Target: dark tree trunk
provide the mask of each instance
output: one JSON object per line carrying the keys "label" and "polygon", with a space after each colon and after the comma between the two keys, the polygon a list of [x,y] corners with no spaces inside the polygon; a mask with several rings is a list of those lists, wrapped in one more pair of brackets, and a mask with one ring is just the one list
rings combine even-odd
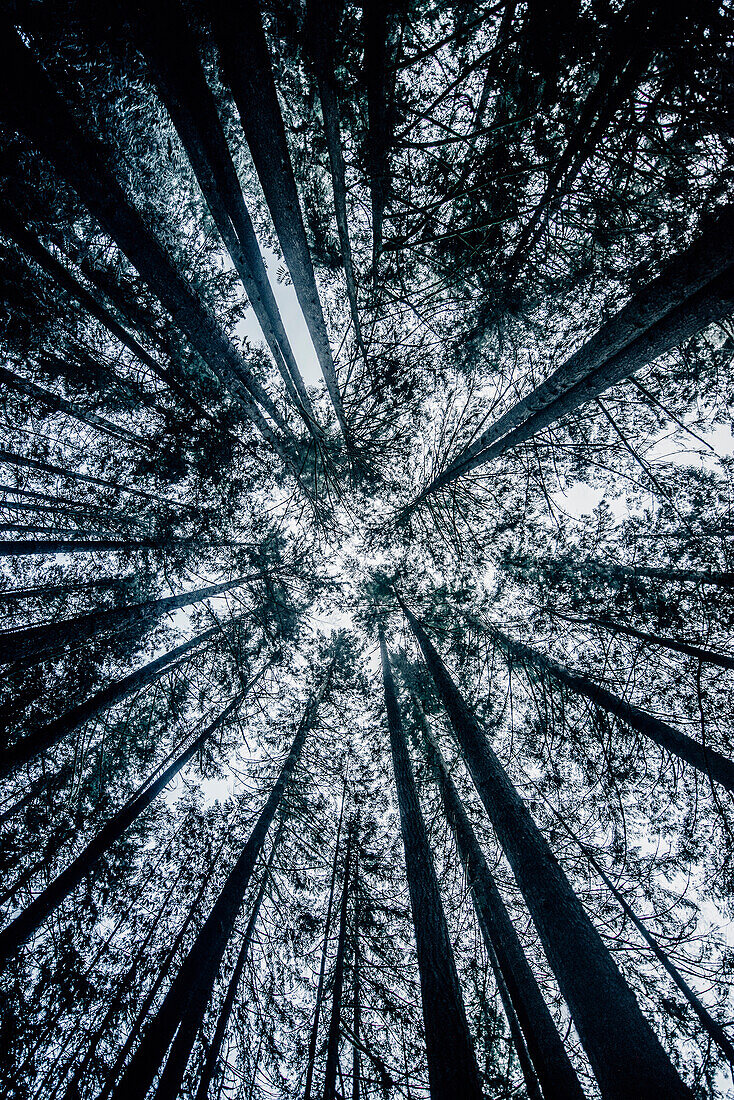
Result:
{"label": "dark tree trunk", "polygon": [[168,611],[191,605],[241,586],[246,582],[267,575],[259,574],[254,576],[244,577],[184,593],[128,606],[101,610],[63,620],[0,632],[0,663],[39,658],[97,635],[144,625]]}
{"label": "dark tree trunk", "polygon": [[53,163],[62,176],[70,183],[91,212],[149,285],[212,372],[237,397],[245,412],[278,454],[287,461],[288,456],[281,438],[269,425],[259,407],[263,408],[280,429],[285,425],[271,401],[213,315],[178,271],[106,165],[104,150],[95,139],[81,131],[64,101],[56,92],[44,71],[9,22],[2,23],[3,61],[7,77],[6,87],[25,87],[29,94],[19,97],[11,92],[0,99],[0,112],[5,120],[25,134]]}
{"label": "dark tree trunk", "polygon": [[336,415],[345,437],[348,433],[338,382],[302,218],[300,204],[271,66],[271,60],[263,29],[259,7],[255,0],[245,0],[234,6],[227,0],[210,0],[209,7],[214,33],[224,72],[239,113],[245,135],[305,320],[307,324]]}
{"label": "dark tree trunk", "polygon": [[[217,625],[185,642],[131,673],[111,683],[84,701],[0,753],[0,778],[9,775],[78,729],[85,723],[154,681],[185,659],[194,650],[221,633],[222,627]],[[229,625],[241,621],[243,615],[229,621]]]}
{"label": "dark tree trunk", "polygon": [[339,32],[344,0],[326,0],[325,4],[309,0],[307,11],[307,28],[308,44],[315,70],[330,168],[336,220],[345,279],[356,341],[362,356],[366,358],[359,316],[356,281],[349,233],[346,194],[345,166],[340,133],[340,113],[335,74],[335,43]]}
{"label": "dark tree trunk", "polygon": [[612,634],[620,634],[675,652],[690,656],[703,663],[713,664],[729,670],[734,669],[734,657],[727,654],[692,644],[679,639],[648,632],[610,619],[593,617],[579,618],[551,610],[553,615],[566,621],[583,625],[596,626]]}
{"label": "dark tree trunk", "polygon": [[112,1096],[117,1100],[133,1096],[145,1096],[162,1064],[169,1046],[173,1042],[156,1091],[156,1100],[163,1100],[177,1095],[195,1037],[206,1010],[217,975],[255,865],[298,759],[305,740],[330,681],[333,660],[316,694],[310,702],[299,725],[286,760],[245,846],[229,875],[210,914],[198,934],[158,1010],[146,1029],[141,1042]]}
{"label": "dark tree trunk", "polygon": [[373,248],[372,252],[373,280],[377,279],[377,269],[382,249],[384,212],[390,180],[388,156],[389,132],[388,73],[389,0],[373,0],[364,6],[364,41],[365,81],[367,93],[368,127],[366,142],[366,157],[371,203]]}
{"label": "dark tree trunk", "polygon": [[352,1045],[352,1100],[360,1100],[361,1094],[361,977],[360,970],[361,964],[360,941],[359,934],[360,930],[359,879],[359,851],[355,856],[354,890],[353,971],[353,1035],[354,1041]]}
{"label": "dark tree trunk", "polygon": [[339,1049],[341,1034],[341,1013],[347,943],[347,920],[350,892],[351,858],[353,842],[354,823],[350,822],[347,833],[344,874],[340,907],[339,927],[333,984],[332,1003],[328,1033],[323,1096],[324,1100],[336,1100],[337,1093],[336,1084]]}
{"label": "dark tree trunk", "polygon": [[323,994],[328,946],[340,848],[340,840],[346,794],[346,782],[345,780],[342,797],[332,868],[320,963],[313,1020],[309,1041],[305,1084],[303,1100],[311,1100],[311,1095],[320,1017]]}
{"label": "dark tree trunk", "polygon": [[70,470],[52,463],[20,455],[0,447],[0,462],[18,468],[25,468],[37,470],[50,475],[59,476],[72,481],[79,481],[112,489],[117,492],[136,496],[162,504],[173,509],[197,510],[192,506],[169,500],[133,487],[117,484],[108,480]]}
{"label": "dark tree trunk", "polygon": [[383,680],[392,759],[398,802],[419,969],[431,1100],[481,1099],[482,1091],[453,954],[425,826],[422,815],[394,685],[384,633],[380,627],[380,639]]}
{"label": "dark tree trunk", "polygon": [[151,444],[127,429],[77,405],[54,393],[46,390],[32,382],[17,375],[8,369],[0,366],[0,381],[19,394],[30,397],[51,410],[60,412],[90,427],[94,430],[147,449],[151,448]]}
{"label": "dark tree trunk", "polygon": [[244,696],[240,694],[144,791],[129,800],[88,843],[80,854],[35,897],[33,901],[0,932],[0,969],[21,945],[26,942],[46,919],[91,871],[100,857],[106,853],[113,844],[121,838],[130,826],[152,803],[160,793],[240,706]]}
{"label": "dark tree trunk", "polygon": [[421,494],[419,499],[527,440],[542,429],[636,372],[708,325],[731,312],[734,287],[731,270],[734,253],[734,212],[728,206],[687,250],[668,261],[663,272],[629,302],[554,373],[509,410],[452,460],[447,469],[437,476]]}
{"label": "dark tree trunk", "polygon": [[164,102],[176,127],[213,218],[242,282],[278,369],[294,404],[302,413],[309,428],[315,428],[314,412],[284,328],[221,124],[215,101],[206,79],[186,17],[177,0],[168,0],[142,10],[139,17],[134,16],[135,27]]}
{"label": "dark tree trunk", "polygon": [[599,707],[621,719],[624,723],[651,740],[665,750],[685,761],[734,793],[734,761],[683,733],[676,728],[623,699],[579,673],[573,672],[529,646],[511,639],[495,627],[491,627],[490,632],[509,659],[536,670],[542,677],[547,676],[594,703]]}
{"label": "dark tree trunk", "polygon": [[25,254],[47,274],[91,316],[100,323],[149,370],[198,415],[216,423],[215,418],[193,397],[189,394],[184,386],[171,370],[160,365],[139,343],[71,272],[29,232],[7,206],[0,209],[0,231],[4,232],[16,242]]}
{"label": "dark tree trunk", "polygon": [[210,1044],[195,1096],[195,1100],[207,1100],[210,1088],[216,1069],[230,1016],[232,1011],[241,978],[248,957],[252,939],[271,870],[274,857],[280,839],[282,826],[281,821],[281,828],[275,836],[268,860],[263,872],[260,886],[243,936],[242,943],[217,1020],[215,1031]]}
{"label": "dark tree trunk", "polygon": [[485,734],[459,692],[424,629],[408,609],[403,606],[460,745],[469,770],[524,897],[591,1064],[604,1100],[670,1100],[692,1096],[668,1058],[608,951],[588,917],[524,803],[494,753]]}
{"label": "dark tree trunk", "polygon": [[[475,834],[461,799],[451,779],[440,751],[424,722],[427,754],[469,883],[480,930],[491,959],[496,956],[502,982],[511,1003],[508,1018],[511,1030],[515,1014],[532,1063],[531,1074],[537,1077],[546,1100],[584,1100],[584,1094],[526,957],[521,944]],[[520,1046],[518,1055],[524,1074],[523,1054]]]}
{"label": "dark tree trunk", "polygon": [[70,581],[56,585],[41,585],[16,588],[0,591],[0,602],[13,602],[27,599],[40,598],[44,600],[49,600],[74,593],[123,587],[126,583],[134,579],[132,574],[127,574],[87,581]]}

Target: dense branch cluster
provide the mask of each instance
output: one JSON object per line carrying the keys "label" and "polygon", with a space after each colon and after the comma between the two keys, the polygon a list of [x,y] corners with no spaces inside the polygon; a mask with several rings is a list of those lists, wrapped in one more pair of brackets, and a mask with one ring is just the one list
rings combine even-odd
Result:
{"label": "dense branch cluster", "polygon": [[446,0],[16,0],[0,10],[0,627],[2,896],[0,900],[0,1089],[13,1100],[490,1098],[534,1100],[724,1098],[732,1087],[734,824],[732,370],[734,298],[734,136],[730,111],[732,11],[713,0],[679,6],[641,0],[500,0],[469,5]]}

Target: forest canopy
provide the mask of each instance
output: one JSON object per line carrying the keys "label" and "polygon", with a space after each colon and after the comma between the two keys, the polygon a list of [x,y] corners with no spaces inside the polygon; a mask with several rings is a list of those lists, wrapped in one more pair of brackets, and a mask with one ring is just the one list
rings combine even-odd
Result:
{"label": "forest canopy", "polygon": [[12,0],[0,7],[0,861],[0,1089],[11,1100],[422,1100],[676,1100],[719,1100],[734,1088],[734,740],[732,699],[734,600],[734,134],[731,111],[733,10],[712,0],[676,5],[640,0],[363,0]]}

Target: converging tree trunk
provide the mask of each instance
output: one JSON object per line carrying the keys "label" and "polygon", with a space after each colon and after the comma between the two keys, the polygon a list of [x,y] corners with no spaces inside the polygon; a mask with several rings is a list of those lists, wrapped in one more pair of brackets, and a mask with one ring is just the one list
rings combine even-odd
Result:
{"label": "converging tree trunk", "polygon": [[266,575],[262,573],[243,577],[172,596],[131,605],[92,612],[72,618],[4,631],[0,631],[0,663],[40,658],[67,646],[76,646],[82,641],[101,634],[143,626],[167,612],[216,597]]}
{"label": "converging tree trunk", "polygon": [[238,399],[246,414],[284,460],[289,458],[285,443],[264,418],[261,407],[279,429],[286,427],[275,406],[212,314],[176,268],[106,165],[103,147],[91,136],[81,131],[66,104],[56,92],[44,71],[12,26],[3,23],[3,62],[8,79],[5,86],[25,87],[29,93],[21,98],[12,93],[0,99],[0,112],[4,119],[27,135],[51,160],[61,175],[67,179],[102,226],[150,286],[212,372]]}
{"label": "converging tree trunk", "polygon": [[332,1002],[327,1041],[323,1100],[337,1100],[337,1071],[341,1033],[341,1014],[347,946],[347,922],[351,882],[351,864],[354,839],[354,820],[348,825],[344,864],[344,875],[340,908],[338,940],[333,979]]}
{"label": "converging tree trunk", "polygon": [[155,781],[146,786],[142,793],[132,797],[103,827],[66,869],[56,876],[10,924],[0,932],[0,969],[21,945],[26,942],[46,919],[64,900],[93,868],[97,861],[126,831],[214,734],[223,726],[242,703],[245,694],[240,694],[190,744],[163,772]]}
{"label": "converging tree trunk", "polygon": [[450,938],[445,918],[426,830],[421,811],[396,693],[383,628],[379,628],[384,692],[392,760],[399,810],[419,970],[431,1100],[454,1100],[458,1097],[480,1100],[482,1093],[474,1050],[470,1035]]}
{"label": "converging tree trunk", "polygon": [[167,0],[137,14],[132,3],[134,26],[166,107],[174,123],[215,223],[237,270],[269,348],[295,407],[301,411],[309,428],[315,431],[315,417],[307,391],[285,331],[222,127],[215,101],[199,59],[196,45],[178,0]]}
{"label": "converging tree trunk", "polygon": [[221,634],[223,629],[240,621],[247,616],[241,615],[220,626],[219,624],[201,633],[127,675],[110,683],[84,701],[4,750],[0,754],[0,778],[11,774],[24,764],[28,763],[91,720],[155,680],[184,660],[197,648]]}
{"label": "converging tree trunk", "polygon": [[217,1020],[195,1096],[195,1100],[207,1100],[211,1084],[215,1074],[226,1032],[242,975],[248,956],[260,909],[271,872],[272,865],[282,832],[282,820],[281,825],[273,841],[267,863],[262,874],[260,886],[251,911],[238,955]]}
{"label": "converging tree trunk", "polygon": [[[533,1076],[537,1075],[545,1100],[584,1100],[584,1094],[526,957],[519,939],[477,839],[465,808],[450,776],[439,748],[424,719],[421,724],[425,739],[427,757],[439,789],[446,816],[454,835],[470,888],[480,930],[491,958],[496,957],[502,981],[512,1003],[508,1022],[512,1028],[512,1016],[516,1016],[532,1064]],[[521,1046],[517,1053],[522,1067],[523,1059]]]}
{"label": "converging tree trunk", "polygon": [[692,1094],[681,1080],[600,937],[596,931],[524,803],[500,763],[483,730],[464,701],[423,627],[401,600],[404,611],[450,719],[465,760],[531,914],[605,1100],[628,1100],[632,1096],[653,1100],[690,1099]]}
{"label": "converging tree trunk", "polygon": [[277,780],[237,861],[230,872],[214,906],[195,940],[155,1015],[145,1030],[140,1044],[112,1095],[117,1100],[133,1096],[145,1096],[161,1066],[169,1046],[173,1042],[157,1086],[156,1100],[169,1100],[177,1095],[196,1034],[205,1013],[217,975],[255,865],[298,760],[308,732],[312,728],[321,702],[329,686],[334,664],[333,658],[317,691],[307,706]]}
{"label": "converging tree trunk", "polygon": [[734,761],[683,733],[676,728],[623,699],[581,674],[569,670],[551,658],[541,654],[532,647],[514,640],[495,627],[489,626],[489,631],[509,660],[516,661],[526,668],[531,668],[542,677],[549,677],[619,718],[627,725],[651,740],[665,750],[685,761],[730,791],[734,791]]}
{"label": "converging tree trunk", "polygon": [[728,206],[686,251],[668,261],[662,273],[641,291],[544,382],[518,402],[451,461],[448,467],[429,483],[416,500],[413,506],[440,488],[524,442],[561,417],[578,408],[673,349],[711,323],[729,316],[734,306],[734,243],[734,211]]}
{"label": "converging tree trunk", "polygon": [[349,434],[304,226],[281,113],[259,7],[255,0],[245,0],[236,7],[226,0],[210,0],[209,7],[214,33],[224,72],[239,113],[245,135],[305,321],[309,330],[333,407],[345,438]]}

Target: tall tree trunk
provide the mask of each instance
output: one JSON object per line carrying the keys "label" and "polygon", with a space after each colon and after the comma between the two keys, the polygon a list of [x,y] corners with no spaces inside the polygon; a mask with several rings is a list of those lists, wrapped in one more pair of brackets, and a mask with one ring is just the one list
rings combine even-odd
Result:
{"label": "tall tree trunk", "polygon": [[95,413],[85,409],[52,392],[48,391],[4,367],[0,366],[0,381],[17,393],[30,397],[51,410],[59,412],[86,425],[94,430],[129,443],[133,443],[146,449],[152,449],[152,445],[141,437],[122,426],[118,425]]}
{"label": "tall tree trunk", "polygon": [[344,436],[348,437],[348,429],[305,231],[269,54],[258,3],[254,0],[245,0],[234,6],[227,0],[210,0],[209,5],[213,30],[226,79],[231,89],[247,141],[303,315],[310,333],[331,401]]}
{"label": "tall tree trunk", "polygon": [[645,1100],[691,1099],[692,1094],[681,1080],[639,1007],[635,998],[583,908],[521,798],[502,767],[483,730],[468,707],[419,621],[400,601],[450,719],[468,767],[532,917],[591,1064],[604,1100],[628,1100],[632,1096]]}
{"label": "tall tree trunk", "polygon": [[[264,389],[251,373],[246,362],[223,331],[213,314],[194,292],[126,196],[122,188],[106,166],[104,149],[96,139],[81,131],[66,104],[56,92],[44,71],[8,20],[3,20],[2,37],[7,93],[0,100],[0,114],[11,126],[20,130],[49,158],[155,293],[212,372],[237,397],[245,412],[278,454],[287,462],[289,457],[282,439],[265,420],[261,407],[278,428],[285,429],[284,423]],[[19,98],[10,88],[27,88],[28,94]]]}
{"label": "tall tree trunk", "polygon": [[581,674],[572,671],[527,645],[511,639],[493,625],[489,631],[508,658],[533,669],[543,677],[549,677],[619,718],[630,727],[656,743],[660,747],[685,761],[734,793],[734,761],[683,733],[676,728],[623,699]]}
{"label": "tall tree trunk", "polygon": [[[242,282],[268,346],[294,405],[300,410],[308,427],[315,431],[315,414],[285,331],[222,127],[215,101],[198,57],[197,48],[178,0],[166,0],[151,7],[146,5],[139,16],[133,15],[134,25],[166,107],[175,125],[210,211]],[[133,0],[132,9],[139,7]]]}
{"label": "tall tree trunk", "polygon": [[97,485],[165,505],[173,509],[181,509],[199,511],[194,506],[167,500],[157,495],[129,486],[117,484],[108,480],[68,469],[40,459],[27,457],[0,447],[0,462],[14,467],[38,470],[49,475],[60,476],[66,479]]}
{"label": "tall tree trunk", "polygon": [[87,844],[79,855],[38,894],[29,905],[0,932],[0,969],[8,960],[93,869],[96,863],[152,803],[159,794],[241,705],[245,693],[240,693],[225,709],[143,792],[131,798],[103,827]]}
{"label": "tall tree trunk", "polygon": [[405,863],[416,942],[431,1100],[454,1100],[458,1097],[480,1100],[482,1091],[458,977],[425,826],[422,815],[397,699],[384,634],[381,626],[379,630],[384,691],[391,750],[405,856]]}
{"label": "tall tree trunk", "polygon": [[384,211],[390,182],[388,155],[389,134],[388,67],[389,8],[393,5],[387,0],[371,0],[364,8],[364,55],[368,116],[368,127],[366,141],[366,158],[369,181],[372,221],[372,248],[373,282],[377,279],[378,264],[382,252]]}
{"label": "tall tree trunk", "polygon": [[195,1096],[195,1100],[207,1100],[212,1080],[214,1076],[239,985],[249,953],[251,943],[263,898],[282,831],[282,819],[281,824],[275,836],[267,862],[262,874],[261,883],[243,936],[242,943],[217,1020],[215,1031],[210,1044]]}
{"label": "tall tree trunk", "polygon": [[146,601],[142,603],[92,612],[72,618],[39,624],[33,626],[0,631],[0,664],[32,658],[40,659],[50,653],[100,634],[141,626],[169,611],[188,606],[225,593],[248,582],[269,575],[261,573],[243,577],[172,596]]}
{"label": "tall tree trunk", "polygon": [[160,989],[167,977],[174,959],[195,916],[197,909],[203,898],[215,868],[227,842],[227,837],[222,843],[210,864],[197,892],[156,976],[142,1002],[126,1038],[107,1076],[106,1082],[96,1100],[107,1100],[137,1038]]}
{"label": "tall tree trunk", "polygon": [[[191,652],[216,636],[221,636],[222,626],[216,625],[121,678],[112,682],[82,702],[0,753],[0,778],[10,774],[77,730],[85,723],[154,681],[188,657]],[[245,616],[239,616],[228,621],[224,627],[241,621]]]}
{"label": "tall tree trunk", "polygon": [[357,345],[363,358],[366,359],[358,308],[357,290],[349,232],[346,192],[345,165],[340,132],[340,114],[335,72],[335,44],[339,33],[344,4],[342,0],[327,0],[323,3],[308,0],[306,21],[308,45],[315,71],[329,161],[336,220],[347,292]]}
{"label": "tall tree trunk", "polygon": [[592,617],[576,617],[549,608],[550,614],[565,621],[585,626],[596,626],[614,635],[620,634],[675,652],[690,656],[703,663],[713,664],[729,670],[734,669],[734,657],[724,653],[695,645],[673,637],[648,632],[612,619]]}
{"label": "tall tree trunk", "polygon": [[296,764],[308,733],[330,681],[334,663],[333,658],[318,690],[307,706],[277,780],[239,857],[228,877],[211,912],[197,936],[158,1010],[146,1029],[140,1044],[112,1095],[117,1100],[133,1096],[144,1097],[162,1065],[170,1043],[171,1048],[159,1080],[155,1099],[173,1098],[177,1095],[195,1037],[206,1010],[217,975],[255,865]]}
{"label": "tall tree trunk", "polygon": [[9,207],[0,207],[0,231],[6,233],[39,268],[54,279],[56,283],[92,317],[100,323],[149,370],[198,415],[216,424],[216,419],[190,394],[171,369],[161,366],[94,296],[57,258],[36,239]]}
{"label": "tall tree trunk", "polygon": [[423,490],[418,500],[532,437],[538,431],[624,380],[711,323],[730,314],[734,297],[734,280],[731,273],[734,256],[734,210],[729,205],[688,249],[668,261],[662,273],[641,291],[547,379],[507,411],[466,448]]}
{"label": "tall tree trunk", "polygon": [[352,1045],[352,1100],[360,1100],[361,1094],[361,975],[360,971],[361,963],[360,941],[359,937],[360,927],[360,913],[359,896],[360,892],[359,877],[359,851],[355,856],[354,891],[353,968],[353,1037],[354,1041]]}
{"label": "tall tree trunk", "polygon": [[310,1033],[303,1100],[311,1100],[311,1095],[320,1017],[323,994],[328,946],[331,927],[332,910],[334,897],[340,848],[340,841],[347,785],[345,779],[343,788],[332,867],[327,909],[324,928],[324,933],[314,1011],[314,1017]]}
{"label": "tall tree trunk", "polygon": [[74,593],[100,589],[102,590],[120,587],[134,579],[132,574],[107,577],[85,581],[76,581],[72,580],[56,585],[35,585],[7,589],[0,591],[0,602],[14,602],[27,599],[40,598],[44,600],[49,600]]}
{"label": "tall tree trunk", "polygon": [[354,836],[354,820],[348,825],[345,855],[344,875],[340,905],[339,929],[333,982],[332,1003],[328,1033],[323,1096],[324,1100],[336,1100],[337,1093],[336,1086],[337,1071],[341,1033],[341,1013],[347,942],[347,922],[351,880],[351,859]]}
{"label": "tall tree trunk", "polygon": [[[464,806],[449,774],[439,748],[424,719],[421,724],[426,741],[426,754],[439,789],[446,816],[454,835],[470,888],[480,930],[491,959],[496,957],[503,985],[509,995],[511,1012],[507,1019],[511,1028],[516,1015],[535,1075],[540,1083],[545,1100],[584,1100],[584,1094],[526,957],[521,944],[475,834]],[[517,1054],[524,1072],[522,1047]]]}

